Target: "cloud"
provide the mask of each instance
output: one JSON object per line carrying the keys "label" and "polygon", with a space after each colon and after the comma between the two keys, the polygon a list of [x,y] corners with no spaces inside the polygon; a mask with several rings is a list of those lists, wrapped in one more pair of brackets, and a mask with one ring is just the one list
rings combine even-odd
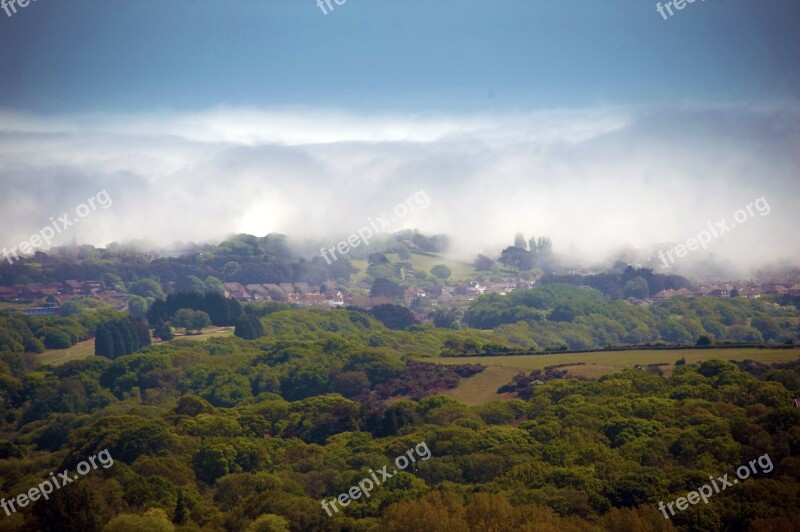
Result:
{"label": "cloud", "polygon": [[369,115],[303,108],[273,110],[217,108],[205,112],[128,115],[42,116],[0,111],[0,246],[13,246],[105,188],[114,200],[114,207],[94,213],[61,238],[97,244],[145,238],[161,243],[217,239],[236,231],[261,235],[280,231],[298,239],[326,240],[349,234],[423,188],[431,199],[431,206],[397,220],[391,230],[413,227],[452,235],[457,251],[469,257],[481,250],[494,252],[511,241],[515,232],[552,237],[556,250],[595,259],[624,246],[642,247],[665,242],[680,242],[763,195],[771,203],[771,213],[735,229],[711,249],[716,255],[750,265],[787,257],[798,260],[800,247],[793,233],[798,224],[800,193],[800,112],[794,103],[766,106],[721,106],[621,107],[551,110],[504,116]]}

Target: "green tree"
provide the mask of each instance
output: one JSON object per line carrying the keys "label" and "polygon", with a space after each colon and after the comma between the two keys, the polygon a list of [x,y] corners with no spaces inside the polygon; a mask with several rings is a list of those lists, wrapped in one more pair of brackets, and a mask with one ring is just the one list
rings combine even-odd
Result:
{"label": "green tree", "polygon": [[165,322],[155,329],[154,334],[155,336],[163,341],[168,341],[174,339],[174,334],[170,325],[166,322]]}
{"label": "green tree", "polygon": [[103,528],[103,532],[171,532],[175,530],[175,526],[170,522],[166,513],[162,508],[151,508],[141,515],[133,514],[120,514],[115,517]]}
{"label": "green tree", "polygon": [[203,329],[211,325],[211,320],[208,314],[202,311],[197,311],[187,308],[182,308],[177,311],[172,321],[174,325],[185,329],[187,334],[191,334],[194,331],[199,332]]}
{"label": "green tree", "polygon": [[62,487],[51,494],[49,500],[39,499],[34,506],[32,512],[36,519],[36,529],[45,532],[99,532],[102,526],[100,505],[92,489],[84,483],[74,483]]}
{"label": "green tree", "polygon": [[626,298],[644,299],[650,297],[650,289],[646,279],[640,276],[636,276],[625,284],[623,291],[623,296]]}
{"label": "green tree", "polygon": [[250,313],[244,312],[240,316],[236,323],[236,327],[234,332],[235,336],[249,340],[257,339],[265,335],[264,327],[259,318]]}
{"label": "green tree", "polygon": [[489,257],[483,254],[479,254],[475,260],[473,265],[476,270],[481,271],[487,272],[492,270],[495,265],[495,261]]}
{"label": "green tree", "polygon": [[182,489],[178,491],[178,496],[175,509],[173,514],[172,521],[175,524],[181,525],[185,524],[188,518],[188,510],[186,502],[183,493]]}
{"label": "green tree", "polygon": [[431,274],[440,279],[445,280],[449,278],[452,274],[452,270],[445,265],[439,264],[431,268]]}
{"label": "green tree", "polygon": [[99,325],[95,334],[95,355],[115,359],[115,352],[113,339],[109,324],[103,323]]}
{"label": "green tree", "polygon": [[211,320],[209,316],[206,312],[201,311],[197,311],[192,319],[191,323],[192,329],[198,332],[207,327],[211,326]]}
{"label": "green tree", "polygon": [[112,273],[105,273],[100,275],[98,279],[102,286],[106,290],[112,290],[120,292],[125,292],[125,285],[122,280],[120,276]]}
{"label": "green tree", "polygon": [[236,450],[233,446],[226,443],[216,442],[208,442],[203,444],[200,449],[195,455],[192,462],[197,478],[209,484],[213,484],[216,479],[231,473],[241,472],[241,468],[236,463]]}
{"label": "green tree", "polygon": [[205,280],[205,290],[207,293],[211,293],[224,294],[224,287],[222,281],[216,277],[212,276],[208,276]]}
{"label": "green tree", "polygon": [[62,330],[50,327],[44,327],[37,332],[37,334],[41,339],[44,345],[48,349],[65,349],[71,347],[73,344],[70,335]]}
{"label": "green tree", "polygon": [[146,320],[147,316],[148,306],[148,302],[142,297],[135,295],[131,295],[128,301],[128,311],[130,315],[139,320]]}
{"label": "green tree", "polygon": [[256,519],[247,529],[247,532],[289,532],[290,530],[289,521],[283,516],[272,514],[263,514]]}
{"label": "green tree", "polygon": [[381,277],[375,279],[371,288],[370,293],[370,297],[385,297],[393,299],[399,299],[404,297],[405,293],[405,289],[400,285],[386,278]]}
{"label": "green tree", "polygon": [[165,297],[161,285],[154,279],[148,278],[146,279],[142,279],[132,284],[128,291],[131,293],[146,298],[159,299]]}

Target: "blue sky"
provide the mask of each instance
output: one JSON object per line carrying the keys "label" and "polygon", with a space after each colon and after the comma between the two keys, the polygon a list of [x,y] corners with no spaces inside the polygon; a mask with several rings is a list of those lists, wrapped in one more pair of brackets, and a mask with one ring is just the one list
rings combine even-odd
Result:
{"label": "blue sky", "polygon": [[742,101],[796,97],[800,92],[800,4],[794,0],[697,0],[665,22],[651,0],[494,0],[349,0],[325,16],[312,0],[102,0],[36,0],[10,18],[0,11],[0,107],[37,112],[191,110],[220,106],[308,106],[370,111],[380,110],[477,112],[678,101]]}

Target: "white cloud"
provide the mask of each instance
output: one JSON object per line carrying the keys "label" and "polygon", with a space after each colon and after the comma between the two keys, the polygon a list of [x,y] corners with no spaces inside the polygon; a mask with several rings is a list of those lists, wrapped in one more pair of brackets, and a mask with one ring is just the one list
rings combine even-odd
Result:
{"label": "white cloud", "polygon": [[690,106],[667,108],[613,108],[545,111],[509,116],[421,116],[357,115],[339,111],[226,109],[184,114],[40,116],[0,111],[0,246],[12,246],[104,188],[114,200],[113,208],[95,213],[65,238],[98,244],[146,237],[162,243],[219,238],[231,232],[267,233],[277,231],[304,238],[328,238],[351,233],[372,217],[386,212],[421,188],[431,197],[431,206],[401,219],[402,226],[450,234],[465,256],[482,249],[496,249],[516,232],[551,237],[557,250],[576,248],[592,258],[622,246],[684,241],[705,227],[707,221],[725,217],[759,197],[767,196],[773,213],[736,229],[714,252],[750,263],[800,255],[794,232],[800,210],[798,108],[788,105],[758,108]]}

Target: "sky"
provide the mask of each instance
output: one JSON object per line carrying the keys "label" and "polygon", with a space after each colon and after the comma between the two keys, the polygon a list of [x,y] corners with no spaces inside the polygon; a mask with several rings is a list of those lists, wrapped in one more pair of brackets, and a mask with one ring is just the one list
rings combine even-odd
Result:
{"label": "sky", "polygon": [[91,213],[56,239],[104,245],[114,240],[203,241],[242,231],[263,235],[276,230],[301,239],[335,242],[423,189],[431,204],[394,220],[392,230],[407,227],[451,234],[457,251],[465,256],[498,249],[518,231],[553,238],[555,250],[595,259],[623,247],[682,242],[761,197],[770,203],[770,213],[743,223],[693,257],[721,256],[746,264],[800,259],[800,243],[794,233],[800,212],[800,31],[800,4],[794,0],[696,0],[665,20],[654,2],[638,0],[567,0],[485,1],[349,0],[324,13],[314,0],[135,0],[35,0],[9,17],[0,9],[0,214],[0,246],[13,246],[104,189],[114,205]]}

